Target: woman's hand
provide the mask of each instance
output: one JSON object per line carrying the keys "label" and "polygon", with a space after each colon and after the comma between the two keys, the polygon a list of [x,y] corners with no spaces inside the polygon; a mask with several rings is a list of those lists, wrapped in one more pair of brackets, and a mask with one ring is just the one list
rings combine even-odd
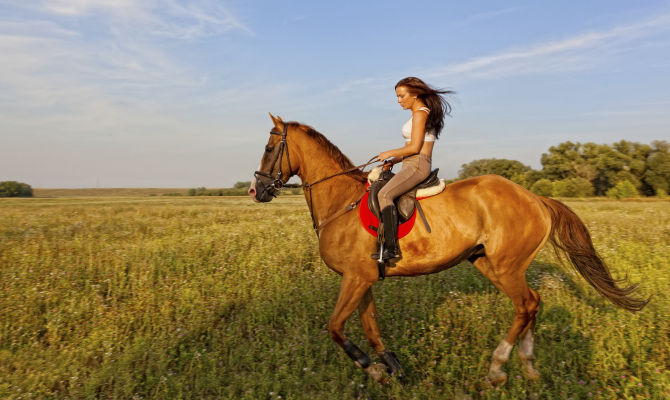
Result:
{"label": "woman's hand", "polygon": [[394,157],[393,153],[395,153],[391,150],[387,151],[385,151],[380,153],[377,157],[379,161],[383,161]]}

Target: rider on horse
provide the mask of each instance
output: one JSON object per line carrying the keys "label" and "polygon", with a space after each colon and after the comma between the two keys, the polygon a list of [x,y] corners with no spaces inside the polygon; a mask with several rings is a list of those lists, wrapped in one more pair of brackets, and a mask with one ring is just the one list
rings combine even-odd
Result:
{"label": "rider on horse", "polygon": [[[443,96],[453,91],[434,89],[418,78],[414,77],[408,77],[399,81],[395,87],[398,102],[403,109],[411,110],[412,116],[402,127],[402,134],[406,144],[402,147],[382,152],[376,157],[380,160],[387,160],[388,166],[402,161],[402,170],[398,173],[379,191],[378,196],[383,226],[384,246],[382,260],[392,262],[401,257],[397,242],[398,213],[394,204],[394,199],[411,189],[426,178],[431,171],[431,161],[434,144],[444,125],[444,116],[450,114],[451,106]],[[378,254],[373,254],[374,258],[378,258]]]}

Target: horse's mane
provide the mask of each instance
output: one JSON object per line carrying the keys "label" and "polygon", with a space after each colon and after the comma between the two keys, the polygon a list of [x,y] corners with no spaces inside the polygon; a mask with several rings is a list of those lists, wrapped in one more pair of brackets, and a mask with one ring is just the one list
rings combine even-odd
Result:
{"label": "horse's mane", "polygon": [[[293,122],[286,122],[287,126],[299,129],[305,133],[309,137],[315,140],[317,144],[324,148],[329,156],[338,163],[343,170],[347,170],[356,167],[347,156],[343,154],[339,148],[328,140],[325,136],[309,126],[292,121]],[[360,170],[354,170],[346,175],[365,183],[368,173]]]}

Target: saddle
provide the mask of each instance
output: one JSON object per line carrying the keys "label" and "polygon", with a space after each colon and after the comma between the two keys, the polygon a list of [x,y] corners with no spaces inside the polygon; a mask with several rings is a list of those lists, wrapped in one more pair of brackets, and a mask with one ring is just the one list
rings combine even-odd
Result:
{"label": "saddle", "polygon": [[[415,207],[418,206],[417,193],[420,189],[435,188],[437,192],[431,193],[423,193],[419,192],[419,197],[427,197],[439,193],[444,188],[444,184],[438,177],[438,173],[439,169],[435,169],[429,174],[427,178],[405,193],[394,200],[398,213],[398,222],[401,224],[407,221],[413,216]],[[381,212],[377,196],[379,191],[396,174],[389,170],[383,171],[378,174],[374,172],[377,170],[372,170],[367,179],[371,181],[369,189],[368,206],[371,212],[380,220]],[[377,174],[378,178],[374,179]]]}

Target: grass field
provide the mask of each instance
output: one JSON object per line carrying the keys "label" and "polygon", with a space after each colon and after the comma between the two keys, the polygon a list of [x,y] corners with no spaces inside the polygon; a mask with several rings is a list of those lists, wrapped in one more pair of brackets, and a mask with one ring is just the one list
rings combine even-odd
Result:
{"label": "grass field", "polygon": [[[568,201],[590,228],[597,249],[618,277],[627,272],[633,282],[641,283],[640,295],[654,295],[644,311],[634,314],[612,307],[569,268],[560,267],[550,247],[541,252],[529,270],[528,280],[543,298],[536,339],[536,366],[543,376],[536,384],[523,378],[516,350],[505,368],[511,377],[502,388],[490,388],[484,380],[492,351],[509,328],[513,314],[510,302],[467,262],[440,274],[415,278],[390,278],[374,287],[385,345],[397,353],[407,375],[406,380],[382,386],[372,383],[328,337],[327,322],[338,293],[340,278],[321,263],[304,198],[283,196],[268,204],[254,204],[248,198],[191,197],[0,199],[0,398],[240,399],[340,399],[347,398],[404,399],[462,398],[480,399],[663,399],[670,398],[670,296],[670,202]],[[346,333],[366,351],[371,351],[363,337],[357,315],[353,315]]]}

